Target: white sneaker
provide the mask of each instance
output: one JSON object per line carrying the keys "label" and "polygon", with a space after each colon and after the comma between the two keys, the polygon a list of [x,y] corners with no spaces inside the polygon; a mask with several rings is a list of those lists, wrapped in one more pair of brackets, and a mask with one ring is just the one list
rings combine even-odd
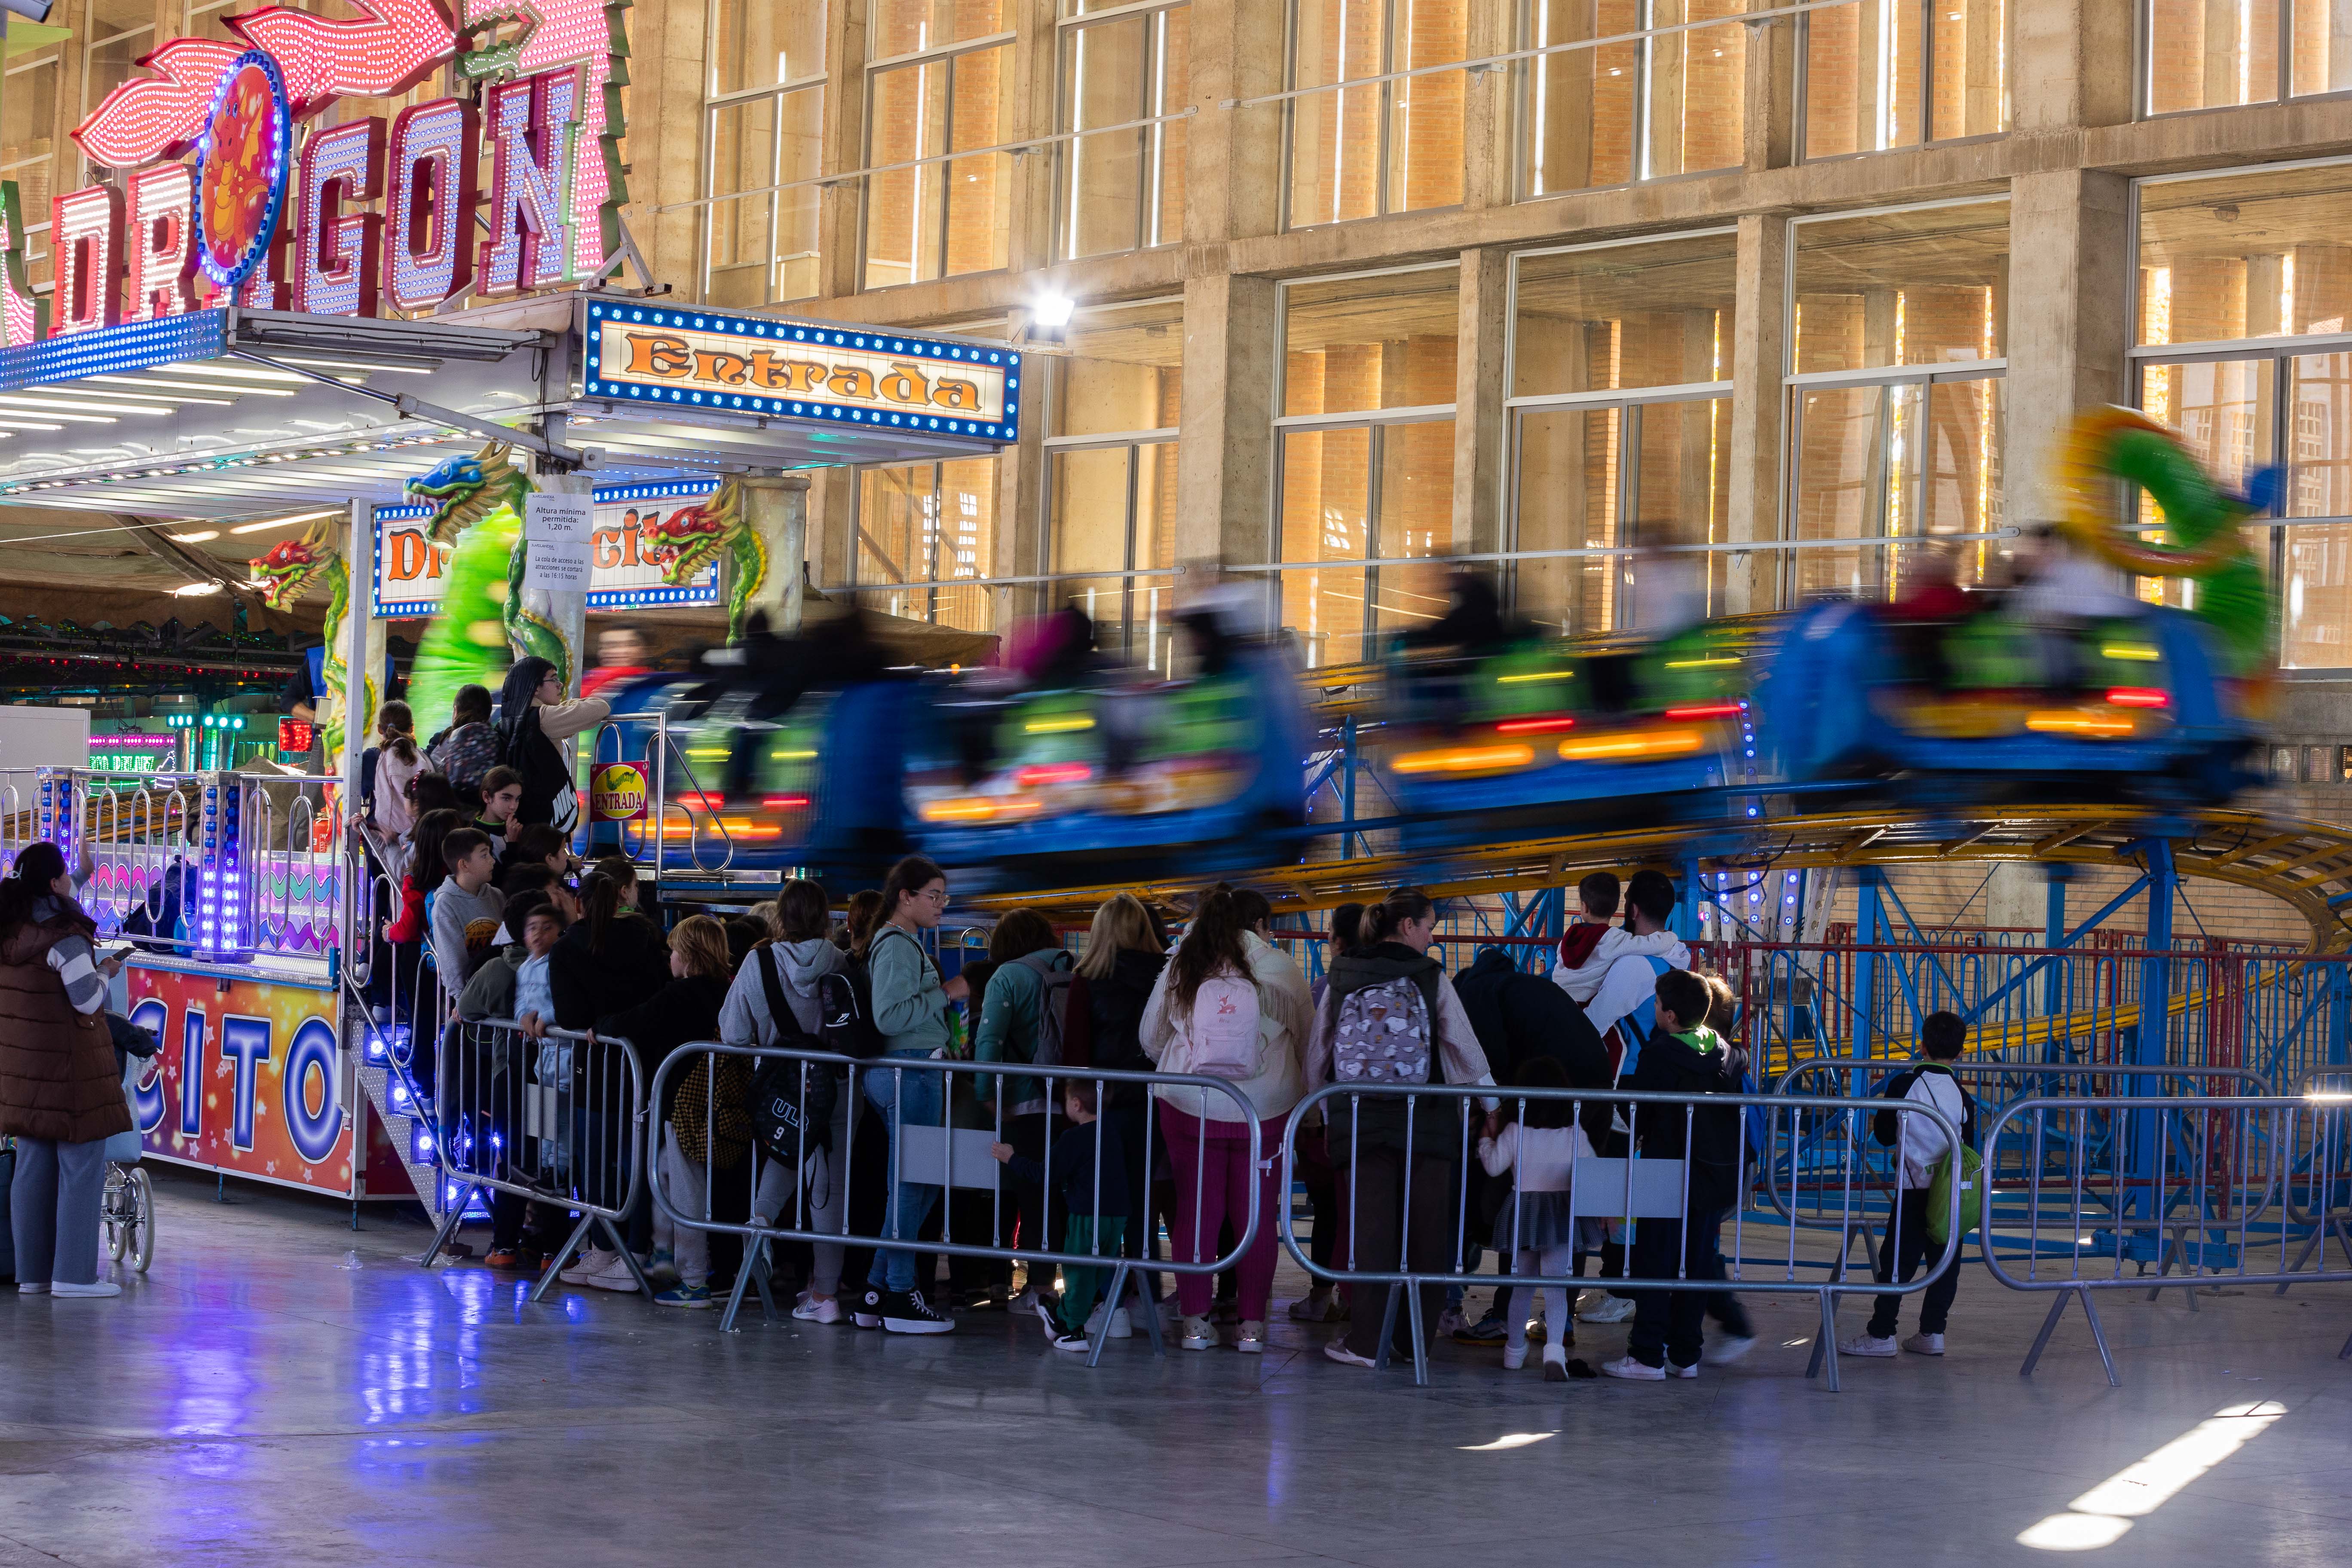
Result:
{"label": "white sneaker", "polygon": [[1134,1331],[1129,1309],[1121,1308],[1108,1310],[1108,1327],[1107,1332],[1104,1325],[1108,1303],[1098,1302],[1085,1325],[1088,1336],[1099,1335],[1109,1339],[1121,1340],[1131,1338]]}
{"label": "white sneaker", "polygon": [[1181,1346],[1183,1350],[1203,1352],[1215,1348],[1220,1342],[1218,1332],[1214,1325],[1205,1317],[1186,1316],[1182,1321]]}
{"label": "white sneaker", "polygon": [[572,1264],[562,1270],[559,1276],[560,1280],[567,1284],[584,1285],[593,1277],[604,1271],[618,1261],[618,1253],[590,1247],[583,1250]]}
{"label": "white sneaker", "polygon": [[1604,1292],[1589,1292],[1590,1296],[1598,1297],[1591,1306],[1580,1311],[1578,1315],[1582,1321],[1600,1323],[1612,1323],[1624,1321],[1633,1316],[1637,1304],[1630,1298],[1610,1295]]}
{"label": "white sneaker", "polygon": [[589,1288],[618,1292],[637,1292],[640,1288],[637,1277],[630,1268],[628,1259],[619,1253],[606,1254],[607,1262],[604,1268],[580,1282]]}
{"label": "white sneaker", "polygon": [[1664,1370],[1670,1378],[1684,1380],[1696,1380],[1698,1376],[1698,1363],[1695,1363],[1685,1365],[1675,1363],[1668,1358]]}
{"label": "white sneaker", "polygon": [[1727,1364],[1739,1360],[1751,1351],[1757,1342],[1756,1337],[1720,1336],[1708,1341],[1703,1350],[1702,1360],[1709,1364]]}
{"label": "white sneaker", "polygon": [[50,1292],[54,1297],[66,1299],[79,1298],[98,1299],[116,1297],[121,1293],[121,1286],[110,1281],[100,1281],[86,1284],[79,1284],[58,1281],[51,1284]]}
{"label": "white sneaker", "polygon": [[844,1313],[838,1300],[833,1298],[804,1297],[793,1308],[792,1316],[796,1320],[824,1324],[837,1324],[842,1321]]}
{"label": "white sneaker", "polygon": [[1664,1367],[1652,1367],[1641,1363],[1629,1354],[1617,1360],[1603,1363],[1600,1370],[1604,1376],[1636,1381],[1663,1381],[1668,1376]]}
{"label": "white sneaker", "polygon": [[20,1294],[37,1294],[50,1293],[52,1285],[48,1282],[20,1282],[16,1288]]}
{"label": "white sneaker", "polygon": [[1566,1352],[1563,1346],[1546,1344],[1542,1353],[1542,1376],[1546,1382],[1565,1382],[1569,1380]]}
{"label": "white sneaker", "polygon": [[1503,1368],[1507,1371],[1517,1371],[1524,1368],[1528,1352],[1528,1346],[1524,1342],[1517,1346],[1506,1345],[1503,1355]]}
{"label": "white sneaker", "polygon": [[1932,1334],[1922,1332],[1914,1334],[1902,1342],[1902,1349],[1918,1354],[1939,1357],[1945,1354],[1945,1336],[1940,1333]]}
{"label": "white sneaker", "polygon": [[1347,1365],[1369,1369],[1375,1368],[1377,1363],[1373,1359],[1360,1355],[1349,1350],[1343,1339],[1334,1339],[1325,1346],[1324,1352],[1328,1359]]}
{"label": "white sneaker", "polygon": [[1840,1342],[1837,1346],[1838,1353],[1844,1355],[1874,1358],[1893,1358],[1898,1354],[1896,1342],[1893,1337],[1878,1338],[1864,1332]]}
{"label": "white sneaker", "polygon": [[1265,1325],[1263,1321],[1244,1320],[1239,1324],[1234,1347],[1240,1354],[1261,1354],[1265,1352],[1266,1336]]}

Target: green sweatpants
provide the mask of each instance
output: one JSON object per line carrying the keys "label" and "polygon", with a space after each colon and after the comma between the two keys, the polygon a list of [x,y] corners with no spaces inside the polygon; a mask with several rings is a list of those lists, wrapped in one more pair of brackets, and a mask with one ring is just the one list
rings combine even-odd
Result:
{"label": "green sweatpants", "polygon": [[[1066,1333],[1082,1333],[1110,1270],[1107,1268],[1065,1265],[1063,1268],[1064,1286],[1058,1317]],[[1097,1222],[1094,1217],[1073,1215],[1067,1217],[1063,1251],[1074,1255],[1095,1254]],[[1118,1258],[1123,1242],[1127,1218],[1114,1215],[1100,1219],[1100,1255],[1108,1259]]]}

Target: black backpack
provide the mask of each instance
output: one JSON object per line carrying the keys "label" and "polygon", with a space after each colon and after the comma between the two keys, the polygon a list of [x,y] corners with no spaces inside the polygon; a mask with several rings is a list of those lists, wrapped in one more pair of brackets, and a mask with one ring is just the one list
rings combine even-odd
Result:
{"label": "black backpack", "polygon": [[[824,1048],[858,1060],[871,1059],[884,1054],[887,1041],[874,1022],[870,967],[866,961],[852,955],[841,968],[820,978],[818,994],[820,1009],[819,1037]],[[867,947],[894,934],[910,942],[915,940],[898,928],[888,926],[877,932]]]}
{"label": "black backpack", "polygon": [[[830,1124],[839,1094],[837,1069],[829,1064],[786,1058],[761,1061],[751,1083],[750,1095],[753,1133],[764,1154],[786,1163],[797,1163],[803,1150],[830,1148]],[[824,1041],[802,1030],[784,994],[775,952],[772,947],[752,954],[750,961],[758,966],[780,1047],[821,1051]]]}

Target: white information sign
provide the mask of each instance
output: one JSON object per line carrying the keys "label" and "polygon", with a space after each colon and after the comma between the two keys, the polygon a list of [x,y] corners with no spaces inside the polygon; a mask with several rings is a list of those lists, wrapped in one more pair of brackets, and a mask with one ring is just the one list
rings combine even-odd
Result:
{"label": "white information sign", "polygon": [[584,595],[591,586],[594,500],[589,493],[533,492],[525,498],[525,589]]}

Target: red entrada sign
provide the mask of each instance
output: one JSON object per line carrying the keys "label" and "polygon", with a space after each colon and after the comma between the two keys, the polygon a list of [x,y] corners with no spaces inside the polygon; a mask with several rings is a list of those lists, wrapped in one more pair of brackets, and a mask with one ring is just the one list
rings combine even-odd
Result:
{"label": "red entrada sign", "polygon": [[[0,194],[0,340],[8,344],[185,312],[206,301],[339,315],[428,309],[463,292],[505,296],[595,276],[618,247],[622,7],[606,0],[450,0],[456,16],[434,0],[352,0],[362,17],[339,21],[275,5],[226,21],[244,45],[175,37],[141,59],[152,74],[117,86],[72,134],[94,161],[121,172],[116,179],[54,197],[55,305],[45,312],[23,281],[24,220],[12,186]],[[266,80],[297,127],[341,98],[398,96],[451,60],[460,77],[489,83],[480,103],[447,98],[310,132],[297,151],[272,142],[256,84]],[[226,271],[205,239],[207,216],[216,240],[244,239],[255,252],[242,271]],[[488,237],[477,240],[483,140],[488,139]]]}

